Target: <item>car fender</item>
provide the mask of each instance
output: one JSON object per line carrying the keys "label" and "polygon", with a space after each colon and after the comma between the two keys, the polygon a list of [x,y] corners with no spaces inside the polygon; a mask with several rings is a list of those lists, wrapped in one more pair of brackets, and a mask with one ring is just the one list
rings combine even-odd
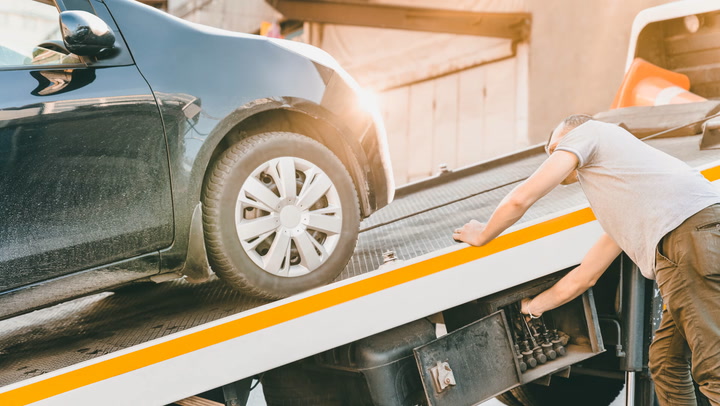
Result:
{"label": "car fender", "polygon": [[[224,142],[238,136],[237,128],[253,118],[272,111],[298,114],[334,128],[338,136],[328,138],[332,142],[342,140],[357,163],[349,168],[364,199],[365,215],[386,204],[390,197],[389,188],[388,159],[383,152],[368,157],[366,151],[379,145],[375,117],[359,108],[358,96],[352,86],[332,69],[265,38],[226,31],[191,23],[137,2],[128,0],[104,0],[133,56],[134,61],[152,89],[162,117],[168,148],[175,220],[175,236],[172,246],[161,252],[162,272],[178,270],[183,266],[186,256],[192,214],[199,200],[206,170]],[[380,183],[380,199],[376,199],[374,187]],[[369,180],[370,167],[379,168],[375,172]],[[173,52],[164,52],[161,45],[168,46]],[[327,145],[336,152],[339,148]]]}

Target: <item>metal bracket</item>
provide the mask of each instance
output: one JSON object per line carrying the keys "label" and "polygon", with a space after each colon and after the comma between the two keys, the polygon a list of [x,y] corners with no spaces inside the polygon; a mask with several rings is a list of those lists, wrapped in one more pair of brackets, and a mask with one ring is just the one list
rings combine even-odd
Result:
{"label": "metal bracket", "polygon": [[702,127],[703,131],[701,140],[700,145],[700,150],[713,149],[720,149],[720,119],[712,119],[705,122]]}
{"label": "metal bracket", "polygon": [[451,386],[455,386],[456,383],[452,369],[447,361],[443,362],[438,361],[436,365],[430,368],[430,372],[432,376],[436,392],[439,393],[443,392],[446,389]]}
{"label": "metal bracket", "polygon": [[383,263],[386,264],[392,262],[399,260],[398,259],[395,252],[391,250],[386,250],[388,251],[383,252]]}
{"label": "metal bracket", "polygon": [[545,386],[550,386],[552,377],[568,378],[571,370],[571,366],[562,369],[556,372],[546,375],[531,382],[531,383],[540,385]]}

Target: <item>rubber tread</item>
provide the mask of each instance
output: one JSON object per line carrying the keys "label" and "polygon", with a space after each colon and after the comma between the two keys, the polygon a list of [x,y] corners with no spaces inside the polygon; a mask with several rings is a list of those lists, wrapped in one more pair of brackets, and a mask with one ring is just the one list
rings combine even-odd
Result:
{"label": "rubber tread", "polygon": [[[342,163],[326,146],[308,137],[299,134],[286,132],[268,132],[246,138],[234,144],[222,153],[215,162],[205,182],[202,199],[203,207],[203,228],[208,259],[211,268],[221,279],[234,288],[253,297],[273,300],[285,297],[257,287],[251,283],[242,272],[237,272],[226,254],[230,248],[225,246],[221,233],[220,214],[220,196],[235,164],[253,150],[262,144],[284,138],[288,142],[297,141],[299,136],[304,141],[314,143],[320,148],[325,150],[338,161],[348,179],[352,179]],[[355,193],[355,205],[359,217],[359,204],[356,192]],[[357,239],[352,242],[351,253],[354,249]],[[338,275],[342,270],[345,264],[337,270]]]}

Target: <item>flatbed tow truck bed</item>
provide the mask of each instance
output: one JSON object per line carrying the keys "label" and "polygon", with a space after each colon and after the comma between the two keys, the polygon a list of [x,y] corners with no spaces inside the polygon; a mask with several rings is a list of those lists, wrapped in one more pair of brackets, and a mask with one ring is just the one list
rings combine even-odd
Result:
{"label": "flatbed tow truck bed", "polygon": [[[180,280],[157,285],[150,283],[86,297],[0,322],[0,405],[40,404],[47,405],[93,405],[166,404],[377,333],[575,265],[602,232],[577,184],[558,188],[532,207],[518,225],[485,247],[475,248],[453,242],[450,231],[472,218],[487,219],[502,197],[537,168],[545,157],[542,147],[533,148],[401,188],[394,203],[363,222],[355,254],[342,274],[331,284],[273,303],[243,296],[216,279],[196,286]],[[699,136],[653,140],[648,142],[700,169],[711,182],[720,179],[720,150],[699,151]],[[399,260],[383,265],[384,251],[392,250]]]}

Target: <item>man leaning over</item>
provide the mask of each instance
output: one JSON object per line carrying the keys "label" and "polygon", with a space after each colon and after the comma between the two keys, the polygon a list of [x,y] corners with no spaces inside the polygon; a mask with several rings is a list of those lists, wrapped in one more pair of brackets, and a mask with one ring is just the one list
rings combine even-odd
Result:
{"label": "man leaning over", "polygon": [[522,313],[536,316],[570,301],[592,286],[622,250],[636,263],[645,277],[656,279],[666,308],[663,312],[661,324],[651,345],[649,366],[660,405],[696,405],[692,377],[713,405],[720,406],[720,191],[687,164],[646,144],[618,126],[596,121],[585,115],[574,115],[565,119],[554,130],[546,147],[549,158],[525,181],[508,194],[500,203],[486,224],[473,220],[453,232],[454,239],[478,246],[485,245],[522,217],[529,207],[559,184],[569,184],[578,180],[598,221],[605,232],[589,251],[580,264],[549,289],[532,299],[523,299]]}

